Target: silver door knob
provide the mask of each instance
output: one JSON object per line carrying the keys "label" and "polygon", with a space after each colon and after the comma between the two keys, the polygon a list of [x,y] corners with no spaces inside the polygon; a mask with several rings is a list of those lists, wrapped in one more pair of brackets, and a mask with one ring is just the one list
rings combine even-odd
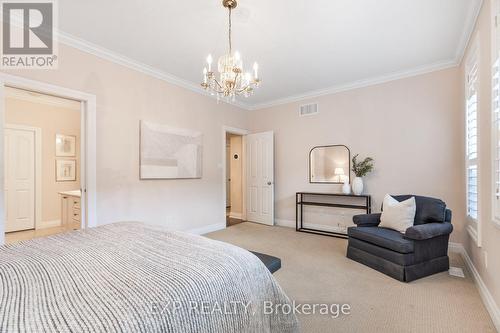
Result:
{"label": "silver door knob", "polygon": [[267,185],[271,186],[269,185],[272,185],[272,182],[268,181],[267,184]]}

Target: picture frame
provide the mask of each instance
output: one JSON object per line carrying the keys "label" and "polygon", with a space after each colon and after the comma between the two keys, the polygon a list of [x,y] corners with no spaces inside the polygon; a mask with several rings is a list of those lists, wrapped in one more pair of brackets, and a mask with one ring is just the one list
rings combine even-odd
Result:
{"label": "picture frame", "polygon": [[56,182],[63,182],[76,181],[76,160],[58,159],[56,161]]}
{"label": "picture frame", "polygon": [[145,121],[141,121],[140,125],[139,156],[140,154],[139,164],[140,174],[139,176],[141,180],[189,179],[198,179],[202,178],[202,168],[203,134],[198,131],[188,129],[176,128],[160,124]]}
{"label": "picture frame", "polygon": [[55,142],[56,144],[56,157],[76,157],[76,136],[70,135],[56,134]]}

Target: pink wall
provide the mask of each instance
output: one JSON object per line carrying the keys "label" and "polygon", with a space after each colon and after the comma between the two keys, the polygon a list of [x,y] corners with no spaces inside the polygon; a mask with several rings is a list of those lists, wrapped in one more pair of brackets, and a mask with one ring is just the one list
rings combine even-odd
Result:
{"label": "pink wall", "polygon": [[[309,185],[307,174],[309,149],[315,145],[334,144],[347,144],[353,153],[375,157],[377,170],[366,178],[366,191],[374,195],[374,206],[378,208],[385,193],[418,193],[443,198],[454,211],[456,230],[452,238],[457,241],[464,239],[460,217],[465,215],[463,204],[463,169],[462,124],[460,78],[458,69],[451,69],[314,99],[320,106],[319,116],[299,118],[297,114],[299,102],[252,112],[243,111],[230,105],[220,104],[209,98],[61,44],[59,70],[14,71],[10,73],[94,94],[97,98],[97,132],[98,220],[99,224],[122,220],[138,220],[167,225],[177,229],[199,228],[224,222],[222,190],[222,164],[224,160],[222,145],[222,125],[244,128],[251,126],[254,131],[275,130],[276,137],[276,218],[286,220],[294,220],[294,193],[299,190],[340,191],[340,187],[333,185]],[[204,155],[203,178],[199,180],[142,181],[138,179],[139,120],[145,120],[202,131],[204,135]]]}
{"label": "pink wall", "polygon": [[[224,162],[222,125],[244,128],[247,122],[247,112],[226,104],[217,104],[215,100],[173,85],[152,77],[64,45],[59,47],[59,70],[28,70],[8,71],[12,74],[97,95],[97,216],[99,225],[124,220],[136,220],[165,225],[172,228],[183,230],[201,228],[214,225],[225,225],[225,205],[223,198],[222,166]],[[139,181],[139,123],[140,119],[176,127],[197,130],[204,133],[203,178],[191,180],[171,180]]]}
{"label": "pink wall", "polygon": [[[457,67],[432,73],[300,102],[283,105],[252,112],[250,121],[252,131],[274,130],[276,143],[275,178],[276,218],[281,222],[290,224],[295,218],[295,191],[341,192],[341,185],[308,184],[308,155],[311,148],[315,146],[334,144],[343,144],[349,147],[352,155],[359,153],[362,157],[369,156],[375,158],[375,172],[365,178],[366,193],[373,194],[374,210],[379,210],[384,194],[418,194],[442,198],[454,212],[455,230],[451,240],[460,242],[463,238],[464,197],[463,162],[463,116],[461,104],[460,73]],[[298,117],[299,105],[311,102],[318,102],[320,112],[317,116]]]}

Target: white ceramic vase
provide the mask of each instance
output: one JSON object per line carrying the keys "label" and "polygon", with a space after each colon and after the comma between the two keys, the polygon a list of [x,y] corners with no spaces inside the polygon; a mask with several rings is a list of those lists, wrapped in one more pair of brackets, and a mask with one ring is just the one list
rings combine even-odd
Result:
{"label": "white ceramic vase", "polygon": [[360,177],[355,177],[352,184],[352,190],[354,194],[354,195],[358,195],[358,196],[362,194],[364,185],[363,184],[363,179]]}
{"label": "white ceramic vase", "polygon": [[342,188],[342,192],[345,194],[350,194],[351,192],[351,187],[348,181],[349,180],[345,180],[343,185]]}

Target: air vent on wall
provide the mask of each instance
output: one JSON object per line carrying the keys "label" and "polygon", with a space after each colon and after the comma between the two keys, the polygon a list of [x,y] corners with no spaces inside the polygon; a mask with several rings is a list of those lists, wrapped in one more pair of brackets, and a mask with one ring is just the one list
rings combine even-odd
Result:
{"label": "air vent on wall", "polygon": [[317,103],[313,104],[304,105],[300,106],[299,115],[300,116],[309,116],[318,114],[319,112]]}

